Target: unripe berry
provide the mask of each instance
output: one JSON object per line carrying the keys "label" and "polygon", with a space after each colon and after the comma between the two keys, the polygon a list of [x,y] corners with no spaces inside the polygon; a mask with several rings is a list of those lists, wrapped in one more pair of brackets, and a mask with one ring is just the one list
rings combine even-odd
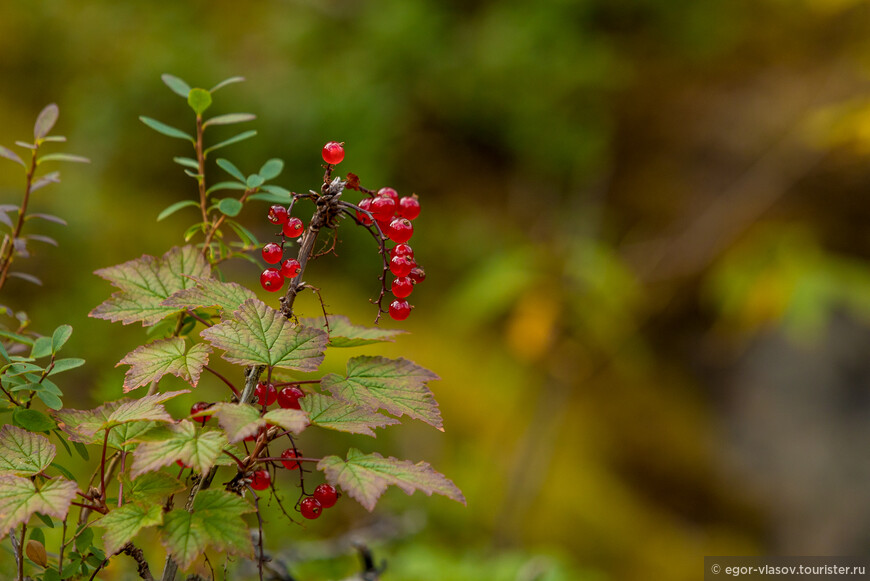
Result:
{"label": "unripe berry", "polygon": [[398,298],[405,298],[409,296],[413,289],[413,281],[408,277],[400,277],[394,279],[391,286],[392,293]]}
{"label": "unripe berry", "polygon": [[382,187],[377,193],[378,196],[383,197],[390,197],[397,205],[399,202],[399,198],[398,194],[395,189],[388,187]]}
{"label": "unripe berry", "polygon": [[[362,224],[367,225],[372,225],[372,219],[366,214],[364,212],[356,211],[357,218]],[[364,198],[358,205],[362,210],[370,211],[371,198]]]}
{"label": "unripe berry", "polygon": [[409,315],[411,311],[411,307],[407,301],[397,299],[390,304],[389,311],[390,316],[395,320],[400,321],[406,319]]}
{"label": "unripe berry", "polygon": [[283,262],[281,266],[281,273],[284,277],[289,278],[294,278],[298,275],[301,270],[301,266],[299,262],[295,259],[288,259]]}
{"label": "unripe berry", "polygon": [[262,253],[263,259],[270,264],[275,264],[279,262],[283,256],[283,251],[280,245],[276,243],[269,243],[264,246]]}
{"label": "unripe berry", "polygon": [[342,143],[331,141],[324,146],[322,150],[322,156],[325,162],[332,165],[340,163],[344,158],[345,153]]}
{"label": "unripe berry", "polygon": [[419,266],[416,266],[410,270],[409,276],[414,283],[420,283],[424,281],[426,277],[425,271]]}
{"label": "unripe berry", "polygon": [[300,467],[299,462],[294,460],[294,459],[302,456],[301,452],[293,448],[284,450],[281,454],[281,457],[286,459],[280,461],[286,469],[290,470],[294,470]]}
{"label": "unripe berry", "polygon": [[278,270],[274,268],[268,268],[260,275],[260,282],[264,289],[270,292],[276,292],[282,288],[284,278]]}
{"label": "unripe berry", "polygon": [[390,257],[394,258],[397,256],[406,256],[412,259],[414,258],[414,253],[412,247],[405,243],[401,243],[395,245],[390,251]]}
{"label": "unripe berry", "polygon": [[275,402],[277,395],[277,391],[273,384],[266,384],[260,381],[254,390],[254,395],[258,400],[260,406],[264,405],[268,406]]}
{"label": "unripe berry", "polygon": [[250,486],[255,490],[264,490],[270,487],[271,476],[267,470],[257,470],[252,473]]}
{"label": "unripe berry", "polygon": [[282,229],[284,235],[290,238],[296,238],[301,235],[304,229],[304,225],[300,218],[294,217],[290,217],[284,225]]}
{"label": "unripe berry", "polygon": [[323,508],[329,508],[334,506],[339,496],[339,494],[335,488],[329,484],[324,483],[317,486],[312,496],[321,504]]}
{"label": "unripe berry", "polygon": [[406,256],[397,256],[391,259],[389,267],[391,272],[397,277],[403,277],[408,276],[415,265],[413,261]]}
{"label": "unripe berry", "polygon": [[267,218],[272,224],[280,225],[286,223],[288,219],[288,213],[286,207],[279,205],[274,205],[270,207]]}
{"label": "unripe berry", "polygon": [[411,220],[413,220],[420,215],[420,205],[417,196],[407,196],[400,199],[398,203],[397,212],[399,216]]}
{"label": "unripe berry", "polygon": [[298,386],[291,385],[283,388],[277,393],[277,400],[279,407],[287,409],[301,409],[301,406],[298,400],[306,395]]}
{"label": "unripe berry", "polygon": [[301,501],[300,506],[300,512],[306,519],[315,519],[319,517],[322,512],[322,505],[316,498],[308,497]]}
{"label": "unripe berry", "polygon": [[406,218],[395,218],[390,224],[387,234],[390,239],[398,243],[405,243],[413,236],[413,226],[410,220]]}
{"label": "unripe berry", "polygon": [[[198,402],[192,405],[190,410],[190,414],[192,415],[212,407],[212,404],[207,402]],[[204,415],[194,419],[196,422],[200,422],[204,426],[206,422],[210,419],[211,415]]]}
{"label": "unripe berry", "polygon": [[389,222],[392,218],[395,212],[396,204],[393,199],[387,196],[379,196],[372,200],[369,209],[375,219],[381,222]]}

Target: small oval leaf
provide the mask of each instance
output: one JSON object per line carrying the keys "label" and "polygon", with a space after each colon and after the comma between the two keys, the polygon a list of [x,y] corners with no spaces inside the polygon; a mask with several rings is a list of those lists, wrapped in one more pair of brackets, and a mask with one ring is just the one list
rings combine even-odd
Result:
{"label": "small oval leaf", "polygon": [[182,131],[151,118],[144,116],[140,116],[140,120],[145,124],[156,131],[164,135],[171,137],[188,140],[194,143],[195,141],[193,137]]}
{"label": "small oval leaf", "polygon": [[193,159],[185,157],[174,157],[173,161],[178,164],[198,171],[199,167],[197,161]]}
{"label": "small oval leaf", "polygon": [[244,175],[233,163],[228,160],[224,158],[220,158],[215,162],[218,166],[238,180],[243,183],[245,183],[246,179]]}
{"label": "small oval leaf", "polygon": [[25,167],[26,167],[25,163],[21,159],[16,153],[6,147],[0,146],[0,156],[20,164]]}
{"label": "small oval leaf", "polygon": [[257,130],[250,130],[237,135],[231,138],[217,144],[205,150],[204,154],[206,155],[212,151],[219,149],[224,147],[247,139],[257,135]]}
{"label": "small oval leaf", "polygon": [[168,74],[163,74],[161,77],[162,81],[175,93],[184,98],[187,98],[190,91],[191,90],[188,84],[183,80],[175,76]]}
{"label": "small oval leaf", "polygon": [[232,217],[237,216],[244,205],[237,199],[233,198],[223,198],[218,204],[218,209],[225,215]]}
{"label": "small oval leaf", "polygon": [[46,161],[64,161],[82,163],[90,163],[90,160],[86,157],[75,155],[60,153],[55,153],[53,154],[48,154],[37,159],[37,163],[40,164]]}
{"label": "small oval leaf", "polygon": [[283,171],[284,165],[283,159],[274,158],[269,160],[263,165],[258,173],[266,181],[270,180],[278,176]]}
{"label": "small oval leaf", "polygon": [[25,220],[35,219],[41,219],[52,222],[60,224],[66,226],[67,222],[61,218],[53,215],[41,213],[31,213],[26,216]]}
{"label": "small oval leaf", "polygon": [[55,422],[45,414],[37,410],[18,407],[12,412],[12,421],[14,425],[32,432],[48,432],[56,427]]}
{"label": "small oval leaf", "polygon": [[246,190],[247,188],[246,184],[241,183],[237,182],[231,182],[230,181],[217,183],[207,189],[207,194],[210,194],[216,191],[229,189],[232,190]]}
{"label": "small oval leaf", "polygon": [[18,272],[10,272],[8,276],[22,279],[32,283],[38,286],[42,286],[42,281],[38,278],[32,275],[26,273]]}
{"label": "small oval leaf", "polygon": [[157,218],[157,221],[161,221],[179,210],[185,207],[191,206],[198,207],[199,205],[198,203],[192,200],[184,200],[170,205],[162,211],[160,213]]}
{"label": "small oval leaf", "polygon": [[251,189],[257,188],[263,184],[265,180],[261,175],[256,174],[252,174],[252,175],[248,177],[246,181],[246,185]]}
{"label": "small oval leaf", "polygon": [[202,126],[205,127],[212,125],[227,125],[250,121],[256,119],[255,115],[247,113],[233,113],[214,117],[206,121]]}
{"label": "small oval leaf", "polygon": [[52,353],[56,353],[59,351],[72,335],[73,330],[72,326],[66,324],[58,327],[54,332],[51,339],[51,349]]}
{"label": "small oval leaf", "polygon": [[55,124],[58,118],[59,110],[57,105],[52,103],[45,107],[38,116],[34,126],[34,138],[38,140],[46,136]]}
{"label": "small oval leaf", "polygon": [[244,77],[239,76],[235,76],[224,80],[219,83],[215,86],[210,89],[212,93],[227,85],[245,81]]}
{"label": "small oval leaf", "polygon": [[191,89],[187,97],[190,106],[198,116],[200,115],[212,105],[212,98],[210,92],[203,89],[195,88]]}

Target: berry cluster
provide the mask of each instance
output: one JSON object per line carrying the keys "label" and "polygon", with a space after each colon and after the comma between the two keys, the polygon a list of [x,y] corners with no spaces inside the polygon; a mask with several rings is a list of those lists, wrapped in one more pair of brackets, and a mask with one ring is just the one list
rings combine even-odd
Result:
{"label": "berry cluster", "polygon": [[263,259],[269,264],[281,266],[266,268],[260,276],[260,282],[264,289],[271,292],[276,292],[281,289],[285,278],[290,279],[295,278],[301,270],[301,266],[297,259],[291,258],[284,260],[284,244],[287,239],[296,239],[302,234],[305,228],[303,222],[299,218],[290,216],[287,208],[281,205],[273,205],[269,210],[267,217],[269,222],[282,227],[280,235],[282,239],[280,244],[274,242],[268,243],[263,247],[262,254]]}
{"label": "berry cluster", "polygon": [[391,285],[391,290],[396,299],[389,305],[389,315],[396,320],[403,320],[408,317],[412,308],[406,299],[411,293],[414,285],[425,280],[425,271],[415,262],[413,249],[408,243],[414,232],[412,221],[420,215],[420,204],[417,195],[400,197],[394,188],[385,187],[380,189],[374,197],[363,199],[358,206],[364,211],[357,211],[357,219],[366,226],[376,222],[384,238],[396,243],[390,250],[389,270],[395,277]]}

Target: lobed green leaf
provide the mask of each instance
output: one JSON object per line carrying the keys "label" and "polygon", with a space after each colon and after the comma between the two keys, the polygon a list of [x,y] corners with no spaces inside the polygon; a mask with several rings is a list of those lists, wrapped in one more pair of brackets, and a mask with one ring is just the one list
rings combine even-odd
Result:
{"label": "lobed green leaf", "polygon": [[61,520],[65,519],[70,505],[76,495],[77,487],[76,483],[62,478],[57,478],[47,481],[38,489],[35,482],[30,479],[9,474],[0,475],[0,538],[4,537],[11,530],[18,525],[29,520],[34,513],[51,516]]}
{"label": "lobed green leaf", "polygon": [[180,309],[191,309],[215,307],[221,309],[224,316],[229,316],[247,300],[256,298],[255,294],[249,289],[233,282],[223,282],[212,278],[190,277],[196,283],[195,287],[178,291],[162,302],[163,305]]}
{"label": "lobed green leaf", "polygon": [[354,347],[372,344],[380,342],[393,342],[395,337],[406,332],[401,330],[392,330],[375,327],[358,326],[351,323],[347,316],[339,315],[329,315],[328,329],[324,317],[306,318],[301,318],[300,322],[304,325],[322,329],[329,334],[329,347]]}
{"label": "lobed green leaf", "polygon": [[50,465],[56,454],[56,447],[44,436],[8,424],[0,428],[0,473],[10,473],[19,476],[29,476],[41,473]]}
{"label": "lobed green leaf", "polygon": [[152,504],[149,508],[130,503],[113,510],[108,514],[93,524],[107,529],[102,538],[103,538],[104,547],[107,554],[111,555],[117,552],[130,541],[144,528],[163,524],[163,511],[160,503]]}
{"label": "lobed green leaf", "polygon": [[158,381],[165,375],[170,373],[190,383],[192,387],[196,387],[203,368],[207,363],[211,348],[205,344],[195,344],[188,350],[184,339],[180,336],[156,341],[137,348],[124,357],[115,367],[123,364],[131,366],[125,376],[123,387],[125,393],[154,381]]}
{"label": "lobed green leaf", "polygon": [[380,428],[399,423],[399,420],[365,408],[360,408],[334,398],[317,393],[310,393],[298,400],[303,410],[307,413],[312,425],[333,430],[370,436],[375,437],[374,428]]}
{"label": "lobed green leaf", "polygon": [[187,420],[156,427],[136,440],[139,444],[133,454],[134,459],[130,477],[135,478],[142,474],[160,469],[179,460],[201,474],[207,473],[211,468],[227,443],[227,439],[222,432],[197,430],[193,423]]}

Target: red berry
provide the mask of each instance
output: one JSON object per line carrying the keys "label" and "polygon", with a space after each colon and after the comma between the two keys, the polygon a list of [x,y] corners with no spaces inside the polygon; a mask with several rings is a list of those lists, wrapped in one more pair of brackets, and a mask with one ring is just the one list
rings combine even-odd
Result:
{"label": "red berry", "polygon": [[262,253],[263,259],[270,264],[275,264],[279,262],[283,256],[283,251],[280,245],[276,243],[269,243],[264,246]]}
{"label": "red berry", "polygon": [[390,254],[391,258],[398,256],[406,256],[412,259],[414,258],[414,253],[412,247],[405,243],[401,243],[396,245],[390,250]]}
{"label": "red berry", "polygon": [[298,275],[301,270],[301,266],[299,262],[295,259],[288,259],[283,262],[281,266],[281,273],[284,277],[289,278],[294,278]]}
{"label": "red berry", "polygon": [[327,143],[322,150],[322,157],[326,163],[334,165],[340,163],[344,158],[344,150],[343,145],[344,144],[332,141]]}
{"label": "red berry", "polygon": [[408,276],[415,265],[413,261],[406,256],[397,256],[391,259],[389,269],[397,277],[403,277]]}
{"label": "red berry", "polygon": [[392,218],[395,212],[396,204],[390,197],[380,196],[372,200],[369,209],[375,219],[381,222],[389,222]]}
{"label": "red berry", "polygon": [[383,197],[390,197],[397,205],[399,202],[399,198],[398,194],[395,189],[388,187],[382,187],[377,193],[378,196]]}
{"label": "red berry", "polygon": [[408,277],[400,277],[393,280],[391,287],[392,294],[398,298],[405,298],[410,295],[413,289],[413,281]]}
{"label": "red berry", "polygon": [[416,195],[403,197],[399,200],[397,211],[399,216],[412,220],[419,216],[420,212],[420,205],[417,196]]}
{"label": "red berry", "polygon": [[[207,409],[213,405],[207,402],[198,402],[192,405],[190,410],[190,414],[192,415]],[[205,424],[211,416],[210,414],[208,415],[204,415],[194,419],[199,422],[204,426]]]}
{"label": "red berry", "polygon": [[389,311],[390,316],[395,320],[400,321],[406,319],[409,315],[411,311],[411,307],[407,301],[397,299],[390,304]]}
{"label": "red berry", "polygon": [[405,243],[413,236],[413,226],[410,220],[406,218],[396,218],[390,223],[387,234],[390,239],[398,243]]}
{"label": "red berry", "polygon": [[278,392],[277,397],[278,404],[281,408],[290,409],[301,409],[301,406],[298,401],[298,400],[306,395],[298,386],[291,385],[283,388]]}
{"label": "red berry", "polygon": [[250,486],[255,490],[264,490],[270,487],[271,476],[267,470],[257,470],[252,473]]}
{"label": "red berry", "polygon": [[[356,214],[357,218],[362,224],[367,225],[372,224],[372,219],[368,215],[363,212],[357,211]],[[362,210],[370,211],[371,198],[364,198],[358,205]]]}
{"label": "red berry", "polygon": [[301,452],[293,448],[284,450],[281,454],[281,457],[288,459],[280,461],[287,470],[293,470],[298,469],[300,465],[298,461],[291,460],[302,456]]}
{"label": "red berry", "polygon": [[301,235],[304,229],[304,225],[300,218],[294,217],[290,217],[284,225],[282,229],[284,235],[290,238],[296,238]]}
{"label": "red berry", "polygon": [[323,508],[329,508],[335,505],[339,495],[336,489],[330,485],[325,483],[317,486],[313,495],[316,500],[320,503]]}
{"label": "red berry", "polygon": [[412,268],[409,275],[411,279],[414,283],[420,283],[424,281],[426,277],[425,271],[417,265],[416,267]]}
{"label": "red berry", "polygon": [[284,278],[278,270],[274,268],[268,268],[260,275],[260,282],[264,289],[270,292],[275,292],[281,289]]}
{"label": "red berry", "polygon": [[286,207],[279,205],[274,205],[270,207],[267,218],[271,223],[276,224],[283,224],[287,222],[288,218],[288,213]]}
{"label": "red berry", "polygon": [[254,390],[254,396],[258,399],[259,405],[270,405],[275,402],[277,395],[277,391],[273,384],[265,384],[260,381]]}
{"label": "red berry", "polygon": [[308,497],[303,499],[300,505],[300,511],[303,516],[308,519],[315,519],[319,517],[323,508],[320,502],[316,498]]}

